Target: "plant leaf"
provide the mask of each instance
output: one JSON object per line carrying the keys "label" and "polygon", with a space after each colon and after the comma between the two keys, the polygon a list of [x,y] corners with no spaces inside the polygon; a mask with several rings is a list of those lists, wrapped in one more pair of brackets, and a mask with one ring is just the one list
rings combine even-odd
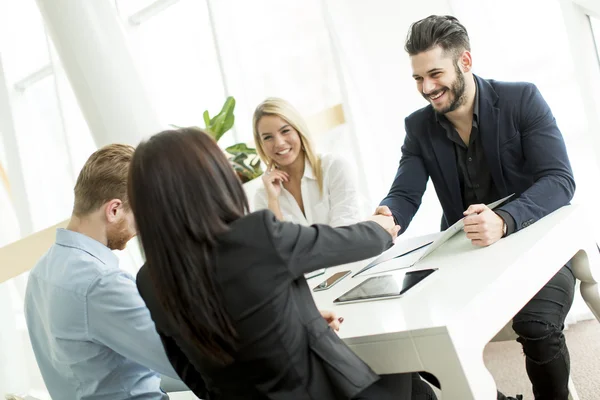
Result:
{"label": "plant leaf", "polygon": [[246,143],[238,143],[233,145],[226,148],[225,151],[233,155],[236,155],[240,153],[252,154],[253,155],[257,154],[255,149],[253,148],[248,147]]}
{"label": "plant leaf", "polygon": [[210,131],[211,127],[210,119],[208,110],[205,110],[203,114],[203,117],[205,125],[205,129],[209,131]]}
{"label": "plant leaf", "polygon": [[250,163],[251,167],[255,169],[256,171],[257,167],[260,168],[260,164],[261,162],[260,158],[256,157],[255,161]]}
{"label": "plant leaf", "polygon": [[225,115],[223,127],[222,128],[224,133],[231,129],[233,127],[235,120],[234,112],[235,104],[235,99],[231,96],[229,96],[226,101],[221,112]]}
{"label": "plant leaf", "polygon": [[239,171],[244,171],[251,174],[254,172],[253,170],[243,163],[233,162],[233,160],[232,159],[231,163],[236,170]]}
{"label": "plant leaf", "polygon": [[225,115],[223,114],[218,114],[214,119],[214,123],[212,127],[213,130],[215,134],[215,138],[217,141],[222,137],[225,132],[223,128],[224,127]]}
{"label": "plant leaf", "polygon": [[234,114],[235,100],[232,96],[229,96],[224,103],[222,108],[219,113],[210,120],[210,124],[211,128],[215,135],[215,139],[218,141],[228,130],[232,128],[235,120]]}
{"label": "plant leaf", "polygon": [[248,157],[248,155],[244,153],[238,153],[233,159],[234,162],[239,163],[243,163]]}

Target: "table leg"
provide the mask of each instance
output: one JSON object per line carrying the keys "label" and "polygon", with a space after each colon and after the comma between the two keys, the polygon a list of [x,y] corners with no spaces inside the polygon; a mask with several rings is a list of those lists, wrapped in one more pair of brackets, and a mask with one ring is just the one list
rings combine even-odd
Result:
{"label": "table leg", "polygon": [[584,300],[597,320],[600,321],[600,294],[598,288],[597,276],[599,280],[598,269],[600,265],[600,254],[595,246],[589,248],[584,250],[580,250],[572,259],[572,266],[575,277],[581,281],[580,290]]}
{"label": "table leg", "polygon": [[414,337],[415,345],[419,352],[420,358],[426,371],[436,376],[440,382],[443,400],[449,399],[472,400],[496,400],[497,396],[495,381],[484,364],[483,357],[484,345],[479,345],[469,342],[458,344],[454,342],[447,336]]}

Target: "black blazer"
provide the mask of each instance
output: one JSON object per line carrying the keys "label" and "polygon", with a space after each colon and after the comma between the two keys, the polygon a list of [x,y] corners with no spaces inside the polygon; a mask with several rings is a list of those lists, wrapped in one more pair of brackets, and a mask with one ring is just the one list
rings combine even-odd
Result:
{"label": "black blazer", "polygon": [[[219,242],[216,271],[224,302],[239,337],[239,347],[233,363],[225,367],[216,366],[205,357],[185,338],[180,335],[180,329],[165,315],[157,301],[148,272],[149,265],[143,266],[137,276],[138,288],[148,307],[169,358],[180,377],[199,397],[214,399],[349,399],[376,381],[379,377],[347,347],[322,317],[316,307],[303,274],[321,268],[365,259],[381,253],[393,244],[390,235],[374,222],[365,222],[346,227],[337,228],[321,225],[307,227],[278,221],[270,211],[260,211],[243,217],[230,225],[230,231],[220,237]],[[410,397],[410,377],[406,386],[406,400]]]}
{"label": "black blazer", "polygon": [[[524,228],[570,202],[575,190],[575,184],[564,141],[549,107],[534,84],[528,83],[510,83],[482,79],[476,76],[479,93],[479,134],[494,183],[501,197],[515,193],[516,199],[497,209],[506,211],[515,221],[515,231]],[[419,207],[430,176],[443,210],[442,230],[463,217],[463,203],[453,142],[449,140],[443,127],[437,122],[433,108],[429,105],[411,114],[405,121],[406,134],[399,167],[388,196],[380,203],[389,207],[403,232],[408,226]]]}

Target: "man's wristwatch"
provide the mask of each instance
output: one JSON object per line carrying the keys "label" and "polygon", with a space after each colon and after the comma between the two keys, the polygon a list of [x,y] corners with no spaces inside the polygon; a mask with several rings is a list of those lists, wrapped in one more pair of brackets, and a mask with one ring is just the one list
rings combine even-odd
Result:
{"label": "man's wristwatch", "polygon": [[502,237],[505,237],[507,234],[507,225],[505,221],[503,221],[503,233]]}

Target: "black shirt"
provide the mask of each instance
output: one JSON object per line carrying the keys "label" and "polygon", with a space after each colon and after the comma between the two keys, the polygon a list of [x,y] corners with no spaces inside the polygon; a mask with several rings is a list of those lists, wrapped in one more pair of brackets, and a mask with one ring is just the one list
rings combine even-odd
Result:
{"label": "black shirt", "polygon": [[[451,123],[444,115],[436,113],[437,120],[445,130],[448,138],[454,143],[455,154],[459,175],[460,186],[462,195],[463,207],[466,210],[471,204],[488,204],[499,199],[500,195],[494,182],[485,156],[479,129],[479,99],[478,94],[479,90],[476,85],[476,91],[474,103],[473,120],[468,146],[466,145],[455,128]],[[514,219],[506,212],[499,210],[496,213],[504,220],[507,225],[507,234],[514,232]]]}

